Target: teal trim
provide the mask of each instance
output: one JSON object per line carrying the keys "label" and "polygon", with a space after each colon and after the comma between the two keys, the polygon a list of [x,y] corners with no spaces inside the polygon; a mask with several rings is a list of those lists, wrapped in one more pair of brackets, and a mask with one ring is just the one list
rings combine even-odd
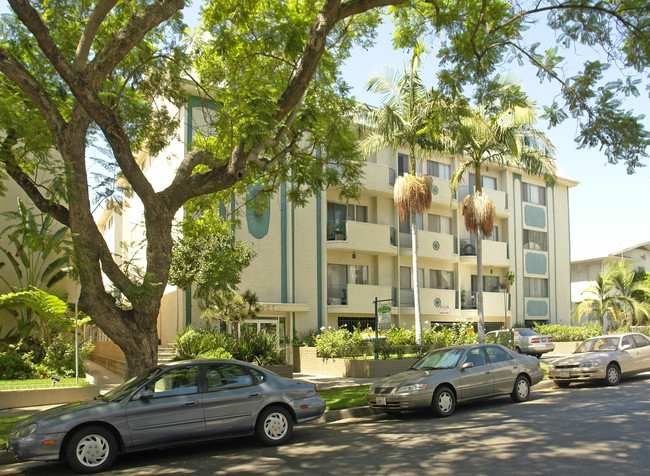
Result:
{"label": "teal trim", "polygon": [[320,193],[316,195],[316,231],[317,253],[317,264],[316,268],[317,286],[317,326],[319,330],[323,325],[323,295],[322,291],[323,277],[322,257],[323,249],[321,224],[322,216],[322,199]]}
{"label": "teal trim", "polygon": [[527,226],[533,226],[539,228],[546,228],[546,217],[544,208],[528,205],[524,205],[524,220]]}
{"label": "teal trim", "polygon": [[[515,276],[515,286],[517,299],[515,299],[514,308],[514,325],[518,320],[518,305],[520,293],[519,289],[524,278],[517,279],[518,269],[518,256],[520,251],[517,245],[517,234],[518,228],[516,223],[517,219],[516,211],[517,203],[515,200],[516,194],[515,192],[516,182],[518,180],[521,188],[522,177],[521,174],[513,173],[513,198],[512,202],[514,223],[513,230],[514,228],[514,236],[513,249]],[[521,225],[523,231],[523,222]]]}
{"label": "teal trim", "polygon": [[[547,197],[549,196],[548,189],[552,190],[553,198],[553,228],[554,226],[553,234],[554,244],[553,248],[554,270],[554,274],[553,278],[555,283],[555,297],[554,301],[555,307],[555,323],[558,324],[558,281],[557,264],[558,260],[557,253],[557,245],[558,241],[557,236],[557,220],[555,208],[556,198],[555,193],[554,186],[547,184]],[[549,224],[551,223],[549,220]],[[548,202],[547,207],[548,209]]]}
{"label": "teal trim", "polygon": [[[571,262],[571,242],[570,238],[571,234],[570,225],[570,212],[569,193],[569,189],[567,186],[567,225],[569,240],[569,282],[572,283],[572,268],[570,264]],[[569,303],[569,307],[570,313],[572,310],[571,291],[569,294],[568,299]]]}
{"label": "teal trim", "polygon": [[[248,231],[255,239],[262,239],[268,234],[270,221],[270,197],[266,194],[261,197],[255,197],[260,187],[255,185],[249,187],[247,194],[246,220]],[[250,203],[256,200],[258,207],[263,200],[264,203],[264,210],[260,212]]]}
{"label": "teal trim", "polygon": [[525,253],[525,268],[526,272],[531,274],[546,275],[547,273],[547,258],[546,254],[537,253],[531,252]]}
{"label": "teal trim", "polygon": [[527,300],[527,317],[548,317],[548,303],[545,301]]}
{"label": "teal trim", "polygon": [[286,183],[282,181],[280,190],[281,208],[280,214],[281,216],[281,303],[288,303],[287,296],[287,210]]}
{"label": "teal trim", "polygon": [[[192,98],[190,98],[186,107],[187,111],[186,116],[186,130],[185,145],[186,153],[188,153],[191,149],[190,145],[192,141],[192,131],[193,111]],[[185,324],[187,325],[191,324],[192,316],[192,294],[191,285],[188,285],[185,290]]]}

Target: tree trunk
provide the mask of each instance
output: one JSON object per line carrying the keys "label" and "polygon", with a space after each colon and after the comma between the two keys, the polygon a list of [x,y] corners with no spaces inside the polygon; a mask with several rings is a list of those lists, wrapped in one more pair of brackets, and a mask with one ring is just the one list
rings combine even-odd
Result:
{"label": "tree trunk", "polygon": [[478,331],[479,343],[485,343],[485,326],[484,319],[483,296],[483,284],[482,279],[483,275],[482,270],[482,229],[478,225],[476,233],[476,244],[477,266],[477,303],[478,325]]}
{"label": "tree trunk", "polygon": [[417,221],[417,214],[413,211],[411,211],[411,228],[412,250],[412,272],[413,280],[415,323],[415,340],[418,345],[422,343],[422,325],[421,320],[420,297],[419,290],[420,286],[418,268],[418,244]]}

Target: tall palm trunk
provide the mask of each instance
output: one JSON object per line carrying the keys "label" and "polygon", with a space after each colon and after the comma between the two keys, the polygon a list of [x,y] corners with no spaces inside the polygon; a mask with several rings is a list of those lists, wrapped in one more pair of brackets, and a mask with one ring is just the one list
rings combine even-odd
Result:
{"label": "tall palm trunk", "polygon": [[422,343],[422,329],[420,303],[420,288],[418,268],[418,244],[417,221],[417,214],[415,211],[411,211],[410,222],[411,220],[411,232],[412,254],[412,270],[414,298],[415,328],[415,340],[418,345]]}
{"label": "tall palm trunk", "polygon": [[482,279],[483,275],[482,270],[482,237],[483,233],[481,227],[477,227],[476,236],[477,275],[477,303],[478,325],[478,333],[479,343],[485,343],[485,326],[484,317],[483,294],[483,284]]}

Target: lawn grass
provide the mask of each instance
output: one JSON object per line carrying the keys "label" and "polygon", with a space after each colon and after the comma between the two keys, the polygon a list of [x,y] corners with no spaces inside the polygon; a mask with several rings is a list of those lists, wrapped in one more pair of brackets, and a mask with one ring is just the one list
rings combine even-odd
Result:
{"label": "lawn grass", "polygon": [[369,389],[369,385],[359,385],[361,386],[338,387],[320,390],[319,395],[326,403],[327,410],[332,410],[362,406],[368,405],[367,403],[365,395]]}
{"label": "lawn grass", "polygon": [[[19,390],[28,389],[49,388],[53,388],[52,380],[48,378],[42,378],[40,379],[24,379],[4,380],[0,380],[0,390]],[[89,382],[84,378],[80,377],[77,384],[75,377],[60,378],[62,379],[56,383],[56,387],[65,387],[88,386]]]}
{"label": "lawn grass", "polygon": [[0,451],[4,451],[7,446],[7,439],[13,428],[17,423],[27,417],[29,415],[22,415],[20,416],[14,416],[0,417]]}

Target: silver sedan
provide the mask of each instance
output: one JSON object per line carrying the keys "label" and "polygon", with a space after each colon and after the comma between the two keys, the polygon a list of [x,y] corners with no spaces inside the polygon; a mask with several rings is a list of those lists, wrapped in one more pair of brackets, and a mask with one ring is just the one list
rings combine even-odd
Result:
{"label": "silver sedan", "polygon": [[17,424],[8,440],[9,449],[21,460],[65,460],[76,471],[85,473],[104,471],[112,464],[119,453],[214,438],[255,433],[265,445],[280,445],[291,437],[293,424],[319,418],[325,412],[325,403],[318,395],[318,391],[314,384],[284,378],[251,364],[230,360],[187,360],[156,367],[128,381],[105,395],[89,401],[63,405],[31,416]]}
{"label": "silver sedan", "polygon": [[429,353],[412,365],[407,371],[382,379],[371,386],[366,396],[370,408],[376,411],[389,412],[430,409],[435,416],[446,417],[454,412],[456,404],[474,400],[502,395],[510,395],[515,402],[526,401],[530,395],[530,387],[541,381],[544,376],[537,358],[518,354],[499,344],[478,344],[465,346],[455,346],[435,350]]}
{"label": "silver sedan", "polygon": [[548,375],[558,387],[568,387],[570,383],[591,380],[601,380],[611,386],[616,385],[620,382],[621,376],[629,375],[650,370],[650,339],[645,335],[638,333],[625,333],[599,336],[585,340],[578,347],[571,356],[558,359],[548,365]]}

